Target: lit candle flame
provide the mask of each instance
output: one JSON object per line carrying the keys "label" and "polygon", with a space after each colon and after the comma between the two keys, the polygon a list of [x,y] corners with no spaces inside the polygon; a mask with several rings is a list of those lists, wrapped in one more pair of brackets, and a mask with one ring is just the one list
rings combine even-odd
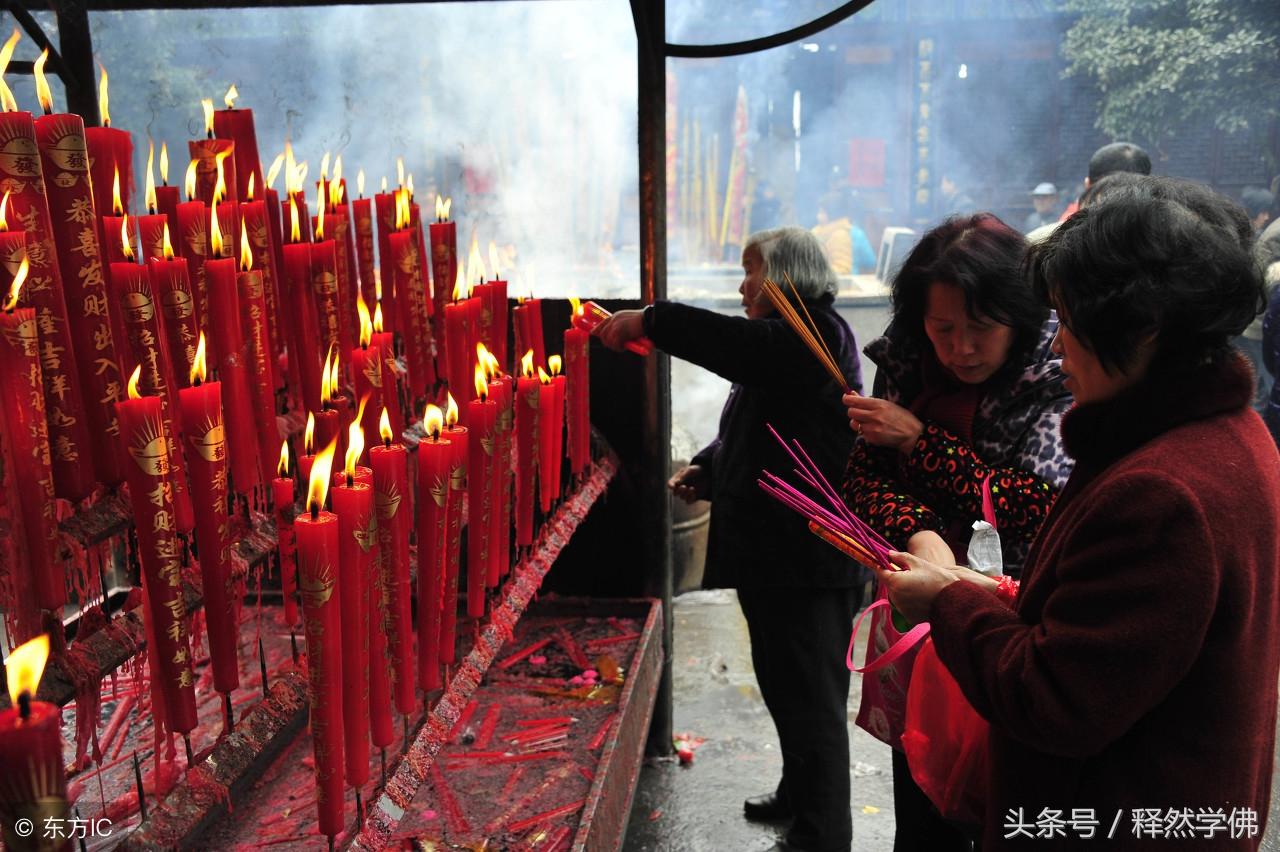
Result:
{"label": "lit candle flame", "polygon": [[8,692],[13,705],[18,705],[20,697],[24,694],[34,698],[49,654],[50,644],[48,634],[41,634],[14,649],[5,660]]}
{"label": "lit candle flame", "polygon": [[3,308],[7,312],[13,311],[16,307],[24,284],[29,274],[29,270],[30,266],[28,257],[24,254],[10,288],[9,296]]}
{"label": "lit candle flame", "polygon": [[309,456],[314,454],[314,440],[315,422],[314,413],[309,411],[304,432],[304,454]]}
{"label": "lit candle flame", "polygon": [[390,424],[388,409],[383,405],[379,420],[379,433],[384,442],[384,445],[389,446],[394,437],[394,433]]}
{"label": "lit candle flame", "polygon": [[359,324],[359,345],[363,348],[367,348],[370,344],[373,332],[373,325],[371,317],[366,304],[361,293],[357,292],[357,309]]}
{"label": "lit candle flame", "polygon": [[439,407],[433,404],[427,404],[423,420],[425,431],[433,440],[438,440],[442,431],[444,422],[444,414]]}
{"label": "lit candle flame", "polygon": [[521,373],[524,378],[535,378],[535,373],[533,364],[534,352],[530,348],[521,359]]}
{"label": "lit candle flame", "polygon": [[309,170],[309,165],[307,161],[303,161],[296,166],[293,183],[294,185],[293,192],[302,193],[305,185],[305,181]]}
{"label": "lit candle flame", "polygon": [[242,218],[241,223],[240,246],[240,268],[242,272],[250,272],[253,267],[253,255],[249,240],[246,222]]}
{"label": "lit candle flame", "polygon": [[321,383],[321,405],[330,402],[329,389],[329,385],[331,362],[333,354],[332,346],[326,353],[322,368]]}
{"label": "lit candle flame", "polygon": [[414,184],[413,177],[412,173],[409,173],[406,180],[406,187],[408,194],[409,198],[412,199],[414,192]]}
{"label": "lit candle flame", "polygon": [[8,231],[7,214],[7,207],[11,192],[10,190],[6,190],[2,199],[0,199],[0,232]]}
{"label": "lit candle flame", "polygon": [[238,98],[239,94],[235,84],[231,84],[224,97],[224,104],[228,110],[234,109],[234,101]]}
{"label": "lit candle flame", "polygon": [[278,476],[283,479],[288,478],[289,468],[289,450],[287,439],[282,441],[280,454],[277,469]]}
{"label": "lit candle flame", "polygon": [[562,369],[562,359],[560,355],[550,355],[548,358],[548,367],[551,375],[556,376],[560,374]]}
{"label": "lit candle flame", "polygon": [[336,436],[326,447],[315,456],[309,480],[306,507],[309,512],[316,513],[323,510],[332,471],[333,458],[336,453],[337,441]]}
{"label": "lit candle flame", "polygon": [[169,164],[169,160],[167,150],[167,142],[162,142],[159,159],[159,168],[163,186],[167,186]]}
{"label": "lit candle flame", "polygon": [[154,145],[153,141],[149,140],[149,146],[146,173],[144,199],[149,213],[155,215],[157,207],[157,198],[153,172],[154,154]]}
{"label": "lit candle flame", "polygon": [[500,280],[499,265],[499,254],[496,242],[491,240],[488,247],[490,280]]}
{"label": "lit candle flame", "polygon": [[297,190],[293,184],[294,177],[296,170],[296,163],[290,140],[286,139],[284,151],[285,174],[286,192],[291,193]]}
{"label": "lit candle flame", "polygon": [[384,175],[381,179],[381,193],[385,195],[388,190],[388,178]]}
{"label": "lit candle flame", "polygon": [[185,173],[184,183],[187,200],[193,202],[196,198],[196,184],[197,162],[193,158],[189,163]]}
{"label": "lit candle flame", "polygon": [[214,108],[212,99],[206,98],[201,100],[201,104],[204,116],[206,133],[208,138],[213,138],[214,127],[213,126],[213,118]]}
{"label": "lit candle flame", "polygon": [[119,216],[124,213],[124,209],[121,196],[121,189],[119,168],[117,163],[114,167],[112,194],[113,202],[113,214]]}
{"label": "lit candle flame", "polygon": [[290,213],[291,243],[297,243],[301,241],[299,215],[297,207],[294,198],[290,197],[289,200]]}
{"label": "lit candle flame", "polygon": [[231,154],[232,150],[223,150],[215,154],[216,176],[216,181],[212,199],[212,203],[216,205],[220,203],[226,198],[227,190],[224,162]]}
{"label": "lit candle flame", "polygon": [[17,105],[16,100],[11,90],[5,82],[3,76],[12,57],[17,43],[21,38],[21,32],[15,27],[11,36],[0,51],[0,104],[5,112],[17,111]]}
{"label": "lit candle flame", "polygon": [[445,419],[446,427],[451,428],[455,427],[459,419],[459,409],[455,400],[452,396],[451,392],[447,392],[447,403],[445,415]]}
{"label": "lit candle flame", "polygon": [[407,228],[410,222],[410,211],[407,191],[398,188],[393,194],[395,213],[395,230],[402,230]]}
{"label": "lit candle flame", "polygon": [[328,183],[328,202],[331,208],[338,208],[342,203],[344,191],[344,185],[335,174],[335,178]]}
{"label": "lit candle flame", "polygon": [[210,230],[210,244],[214,258],[220,258],[224,256],[224,239],[220,226],[218,216],[218,204],[213,204],[210,208],[211,219]]}
{"label": "lit candle flame", "polygon": [[484,265],[478,246],[478,241],[474,232],[472,236],[471,246],[468,254],[467,265],[469,273],[468,280],[469,287],[473,287],[477,284],[483,283],[486,278]]}
{"label": "lit candle flame", "polygon": [[568,300],[571,306],[571,314],[574,316],[579,316],[583,315],[584,311],[580,300],[573,296],[569,296]]}
{"label": "lit candle flame", "polygon": [[37,98],[45,115],[51,114],[53,110],[53,103],[52,94],[44,72],[44,68],[49,56],[49,49],[45,48],[38,59],[33,63],[33,70],[36,84]]}
{"label": "lit candle flame", "polygon": [[255,185],[256,173],[251,172],[248,179],[246,191],[246,201],[253,201],[255,194]]}
{"label": "lit candle flame", "polygon": [[365,442],[362,422],[365,409],[370,397],[367,393],[360,401],[357,413],[350,423],[348,431],[348,446],[346,451],[344,468],[346,475],[350,478],[354,478],[359,460],[364,450]]}
{"label": "lit candle flame", "polygon": [[365,186],[365,173],[363,169],[359,169],[357,173],[357,186],[359,197],[363,198]]}
{"label": "lit candle flame", "polygon": [[501,372],[500,366],[496,357],[486,348],[482,342],[477,342],[476,346],[477,358],[478,362],[484,366],[486,375],[488,381],[494,381],[500,376]]}
{"label": "lit candle flame", "polygon": [[339,369],[340,355],[335,346],[332,353],[332,358],[328,386],[328,398],[331,402],[336,401],[339,395],[340,385],[340,367]]}
{"label": "lit candle flame", "polygon": [[340,153],[335,157],[333,175],[333,182],[341,184],[343,181],[343,172],[342,157]]}
{"label": "lit candle flame", "polygon": [[320,192],[318,200],[318,204],[315,234],[315,241],[319,242],[325,239],[325,202],[323,192]]}
{"label": "lit candle flame", "polygon": [[451,206],[451,198],[446,198],[442,199],[440,195],[437,195],[435,204],[437,221],[447,221],[449,217]]}
{"label": "lit candle flame", "polygon": [[482,363],[477,363],[474,372],[474,382],[477,398],[482,401],[487,401],[488,389],[488,384],[485,367]]}
{"label": "lit candle flame", "polygon": [[189,373],[189,378],[190,382],[193,386],[205,382],[207,373],[206,362],[206,344],[205,335],[202,330],[199,335],[197,347]]}
{"label": "lit candle flame", "polygon": [[174,260],[174,251],[171,242],[169,228],[167,220],[163,224],[162,234],[163,254],[165,260]]}
{"label": "lit candle flame", "polygon": [[141,365],[139,364],[134,370],[127,383],[127,394],[129,399],[140,399],[141,395],[139,391],[139,384],[141,376]]}
{"label": "lit candle flame", "polygon": [[271,189],[284,163],[285,157],[284,152],[276,156],[266,174],[266,188]]}
{"label": "lit candle flame", "polygon": [[136,259],[136,255],[131,244],[131,240],[128,231],[128,221],[129,217],[126,213],[121,220],[121,229],[120,233],[122,248],[122,254],[127,260],[132,261]]}
{"label": "lit candle flame", "polygon": [[403,157],[397,157],[397,171],[398,187],[404,188],[405,184],[405,171]]}
{"label": "lit candle flame", "polygon": [[457,273],[453,290],[453,299],[455,302],[469,297],[469,288],[467,284],[467,280],[465,267],[465,263],[460,257],[458,260]]}
{"label": "lit candle flame", "polygon": [[330,152],[326,151],[322,157],[320,164],[320,180],[322,183],[327,181],[328,177],[330,158]]}
{"label": "lit candle flame", "polygon": [[99,111],[103,127],[110,127],[109,101],[108,92],[108,75],[106,71],[105,66],[100,63],[101,74],[99,88]]}
{"label": "lit candle flame", "polygon": [[380,299],[375,305],[372,323],[374,333],[382,334],[384,330],[383,316]]}

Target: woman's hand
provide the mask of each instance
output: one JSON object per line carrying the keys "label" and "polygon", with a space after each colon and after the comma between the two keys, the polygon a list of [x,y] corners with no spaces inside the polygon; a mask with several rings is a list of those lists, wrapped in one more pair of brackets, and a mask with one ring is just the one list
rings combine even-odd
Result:
{"label": "woman's hand", "polygon": [[905,618],[914,623],[921,623],[929,620],[933,603],[939,593],[950,584],[960,581],[957,570],[922,559],[909,553],[893,551],[888,556],[894,565],[907,569],[900,571],[877,569],[878,579],[885,587],[891,603]]}
{"label": "woman's hand", "polygon": [[930,530],[918,532],[909,538],[906,548],[908,553],[920,559],[951,570],[957,578],[973,584],[995,595],[998,580],[981,574],[967,567],[954,564],[954,556],[950,548],[938,533]]}
{"label": "woman's hand", "polygon": [[668,486],[676,497],[689,504],[708,497],[710,485],[708,472],[703,466],[694,464],[687,466],[678,471],[668,482]]}
{"label": "woman's hand", "polygon": [[909,455],[923,431],[923,423],[907,409],[886,400],[850,393],[842,396],[842,401],[846,406],[851,428],[872,445],[896,449],[905,455]]}
{"label": "woman's hand", "polygon": [[593,334],[598,337],[605,346],[615,351],[622,351],[627,343],[644,336],[643,319],[643,310],[623,310],[615,313],[603,321],[593,329]]}

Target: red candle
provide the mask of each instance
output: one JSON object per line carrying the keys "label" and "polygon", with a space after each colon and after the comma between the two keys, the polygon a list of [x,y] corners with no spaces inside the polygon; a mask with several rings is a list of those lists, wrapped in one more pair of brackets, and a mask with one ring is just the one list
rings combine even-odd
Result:
{"label": "red candle", "polygon": [[492,488],[490,481],[493,475],[497,405],[495,401],[488,398],[488,386],[483,368],[477,365],[475,371],[476,398],[467,404],[467,424],[473,436],[469,444],[468,469],[471,473],[468,484],[468,523],[467,528],[468,578],[467,593],[468,615],[474,618],[483,617],[485,610],[485,591],[489,570],[491,539]]}
{"label": "red candle", "polygon": [[455,394],[463,403],[470,402],[474,397],[473,373],[475,345],[477,338],[476,330],[479,320],[481,304],[478,298],[469,297],[464,280],[465,270],[460,265],[458,280],[454,288],[455,301],[444,306],[445,343],[448,350],[448,381],[450,392]]}
{"label": "red candle", "polygon": [[[590,462],[589,379],[589,333],[575,327],[569,327],[564,333],[563,344],[568,385],[568,426],[570,467],[574,476],[580,475]],[[576,299],[570,299],[575,313],[581,310]]]}
{"label": "red candle", "polygon": [[[415,400],[424,396],[435,383],[435,372],[431,354],[431,331],[426,312],[426,293],[424,283],[422,258],[412,230],[405,227],[389,235],[398,304],[401,312],[399,325],[402,331],[409,370],[409,381],[411,396]],[[407,200],[407,195],[401,190],[397,197]],[[401,201],[402,208],[407,205],[407,201]]]}
{"label": "red candle", "polygon": [[181,201],[180,188],[168,185],[169,162],[168,160],[167,143],[162,143],[159,160],[159,167],[162,181],[162,185],[156,188],[156,206],[159,212],[167,217],[171,228],[177,228],[177,208]]}
{"label": "red candle", "polygon": [[[122,212],[132,209],[133,178],[132,165],[133,152],[131,135],[126,131],[111,126],[107,93],[108,80],[104,69],[101,81],[100,96],[100,107],[101,127],[86,127],[85,132],[95,208],[102,214],[112,209],[112,190],[113,176],[118,169],[122,190]],[[107,235],[102,234],[103,243],[109,242]]]}
{"label": "red candle", "polygon": [[18,505],[26,544],[27,560],[19,561],[16,567],[29,571],[24,587],[34,590],[36,606],[59,613],[66,600],[63,560],[56,558],[59,549],[55,494],[40,365],[36,314],[33,308],[14,308],[27,274],[28,263],[24,260],[11,288],[0,317],[0,400],[4,416],[0,420],[12,452],[14,467],[6,484]]}
{"label": "red candle", "polygon": [[516,351],[522,353],[532,349],[534,353],[534,367],[542,367],[546,365],[546,355],[542,324],[541,301],[535,298],[521,300],[513,309],[515,325],[515,335]]}
{"label": "red candle", "polygon": [[[340,327],[339,316],[339,294],[337,272],[336,248],[333,239],[324,239],[311,245],[310,286],[316,309],[316,319],[319,332],[319,343],[324,351],[350,351],[353,344],[350,329]],[[323,236],[323,231],[317,228],[317,236]]]}
{"label": "red candle", "polygon": [[371,447],[369,453],[370,465],[373,471],[381,569],[387,618],[386,632],[391,656],[392,689],[396,708],[401,714],[408,715],[415,711],[413,656],[413,639],[408,535],[411,515],[407,474],[407,453],[402,443],[394,442],[387,409],[383,408],[380,420],[381,445]]}
{"label": "red candle", "polygon": [[278,366],[278,354],[283,351],[283,336],[278,315],[280,307],[278,272],[267,202],[251,199],[256,188],[251,174],[248,190],[250,200],[239,204],[242,232],[242,244],[246,242],[252,254],[252,266],[261,271],[264,304],[269,346],[268,355],[268,365],[272,372],[272,388],[283,387],[283,379]]}
{"label": "red candle", "polygon": [[83,120],[75,114],[51,114],[52,104],[45,105],[46,114],[35,119],[35,130],[50,208],[52,228],[72,339],[79,341],[76,365],[85,405],[96,478],[109,486],[123,481],[124,469],[116,449],[119,429],[114,404],[122,389],[122,380],[110,316],[103,261],[88,170],[88,158]]}
{"label": "red candle", "polygon": [[552,443],[551,457],[555,468],[549,472],[553,497],[558,498],[562,494],[561,477],[565,455],[565,441],[564,434],[567,388],[567,378],[562,372],[562,360],[560,355],[551,355],[548,359],[554,392],[553,422],[551,435]]}
{"label": "red candle", "polygon": [[522,376],[517,380],[516,389],[515,422],[516,436],[515,521],[517,546],[526,547],[532,545],[534,528],[534,488],[538,459],[539,406],[541,397],[540,384],[532,366],[533,354],[529,349],[522,359]]}
{"label": "red candle", "polygon": [[296,599],[296,572],[294,534],[294,479],[289,476],[289,452],[288,441],[284,440],[281,445],[276,477],[272,481],[272,499],[277,531],[278,551],[286,623],[291,628],[297,623],[298,613]]}
{"label": "red candle", "polygon": [[[499,406],[495,426],[495,465],[492,479],[495,495],[493,499],[494,511],[491,529],[491,571],[492,585],[496,586],[500,577],[505,577],[510,569],[512,466],[512,453],[514,442],[514,381],[512,377],[503,375],[490,383],[491,393]],[[493,360],[492,365],[497,371],[497,361]],[[492,574],[496,567],[497,575]]]}
{"label": "red candle", "polygon": [[[333,262],[331,269],[333,276],[333,284],[314,282],[316,257],[313,253],[313,282],[323,294],[332,286],[333,320],[336,324],[338,343],[347,352],[355,345],[354,332],[358,327],[355,312],[355,286],[350,282],[348,273],[346,240],[347,220],[341,213],[326,212],[316,218],[317,245],[332,244]],[[322,309],[327,310],[325,297],[321,296],[320,302]]]}
{"label": "red candle", "polygon": [[215,210],[211,221],[210,236],[211,258],[205,264],[210,298],[212,338],[217,342],[218,364],[218,378],[226,385],[227,405],[226,417],[228,450],[233,488],[237,493],[248,496],[261,481],[258,457],[259,451],[254,409],[249,376],[249,355],[242,327],[240,301],[236,277],[236,262],[229,254],[219,225],[220,211]]}
{"label": "red candle", "polygon": [[308,412],[307,420],[304,435],[303,453],[298,458],[299,479],[304,482],[310,482],[310,475],[315,456],[314,452],[315,444],[314,439],[316,424],[314,412]]}
{"label": "red candle", "polygon": [[326,446],[331,440],[336,442],[339,451],[345,455],[342,438],[343,420],[337,405],[338,388],[335,352],[333,358],[326,357],[323,369],[322,393],[321,397],[323,406],[319,411],[314,412],[316,445]]}
{"label": "red candle", "polygon": [[[448,220],[452,199],[443,199],[437,195],[436,200],[436,221],[428,227],[431,250],[432,276],[435,285],[433,297],[435,305],[434,313],[438,323],[442,321],[447,294],[457,276],[456,223]],[[448,375],[445,365],[441,364],[440,372]]]}
{"label": "red candle", "polygon": [[[24,306],[35,308],[40,343],[42,375],[55,486],[58,496],[76,502],[89,494],[94,481],[89,432],[82,397],[75,351],[56,254],[32,115],[25,112],[0,112],[0,133],[6,141],[0,161],[0,178],[10,197],[7,216],[26,233],[27,256],[30,266],[28,281],[22,296]],[[3,244],[3,257],[13,258],[13,245]],[[16,228],[12,236],[21,237]]]}
{"label": "red candle", "polygon": [[207,204],[214,203],[214,193],[218,182],[220,161],[227,192],[221,197],[235,200],[240,197],[237,193],[237,174],[234,142],[228,139],[213,139],[213,107],[211,99],[206,99],[201,102],[205,110],[207,138],[202,140],[192,140],[188,142],[190,156],[197,164],[197,197]]}
{"label": "red candle", "polygon": [[[119,200],[119,193],[116,193],[111,213],[102,215],[101,228],[104,240],[105,256],[108,264],[128,261],[137,256],[136,248],[138,243],[137,218],[127,215]],[[124,250],[127,243],[129,250]]]}
{"label": "red candle", "polygon": [[253,114],[250,109],[235,109],[233,105],[238,94],[234,85],[228,91],[224,99],[226,109],[213,112],[213,132],[216,138],[229,140],[234,144],[233,151],[236,198],[247,198],[251,196],[247,189],[251,180],[261,187],[264,179],[259,158]]}
{"label": "red candle", "polygon": [[540,419],[537,438],[537,451],[539,455],[539,489],[541,510],[545,514],[550,512],[552,501],[559,493],[560,472],[561,468],[557,447],[562,445],[558,437],[563,424],[563,410],[562,385],[557,383],[539,367],[539,411]]}
{"label": "red candle", "polygon": [[446,414],[446,427],[442,435],[452,446],[450,462],[450,498],[448,502],[448,538],[445,555],[444,592],[441,603],[442,611],[441,622],[440,661],[446,665],[455,664],[458,660],[456,633],[457,603],[460,567],[460,550],[463,506],[467,488],[467,465],[469,454],[469,440],[468,429],[457,425],[459,412],[454,398],[449,393]]}
{"label": "red candle", "polygon": [[133,516],[147,589],[147,615],[154,625],[153,675],[161,684],[168,729],[186,734],[195,728],[197,721],[185,607],[181,585],[181,550],[176,535],[173,477],[168,446],[172,442],[162,414],[161,397],[138,395],[139,366],[129,381],[129,399],[117,403]]}
{"label": "red candle", "polygon": [[[168,226],[167,217],[161,214],[152,213],[153,214],[138,217],[137,230],[141,248],[141,257],[145,259],[164,257],[164,233]],[[150,209],[155,210],[154,205]]]}
{"label": "red candle", "polygon": [[369,745],[370,741],[369,606],[371,550],[376,539],[373,511],[373,488],[368,484],[357,482],[355,475],[356,459],[363,447],[357,425],[348,436],[352,446],[347,450],[344,484],[333,489],[333,506],[339,525],[339,580],[341,611],[345,775],[349,784],[357,789],[369,780]]}
{"label": "red candle", "polygon": [[306,510],[295,519],[294,528],[301,595],[304,609],[311,730],[313,741],[319,832],[332,837],[344,830],[344,720],[341,599],[339,585],[339,521],[335,514],[323,510],[335,446],[331,444],[320,453],[310,474]]}
{"label": "red candle", "polygon": [[418,634],[419,638],[418,679],[424,692],[441,688],[441,634],[448,534],[451,464],[454,449],[450,441],[441,439],[444,422],[443,414],[437,406],[428,404],[424,421],[427,433],[418,446],[418,492],[419,498],[417,524],[418,556]]}
{"label": "red candle", "polygon": [[247,345],[247,372],[251,389],[262,482],[270,481],[275,451],[281,437],[276,418],[275,405],[275,388],[272,364],[274,360],[267,321],[268,309],[266,304],[264,279],[261,271],[253,267],[254,259],[245,223],[242,219],[241,227],[240,272],[236,278],[241,310],[241,322]]}
{"label": "red candle", "polygon": [[195,163],[193,160],[187,171],[186,181],[188,200],[178,205],[176,211],[176,252],[187,260],[194,299],[197,326],[205,328],[211,318],[205,264],[208,254],[208,236],[209,216],[205,203],[195,199]]}
{"label": "red candle", "polygon": [[168,241],[166,228],[163,258],[148,258],[147,267],[152,290],[159,300],[164,322],[165,337],[175,379],[185,386],[193,366],[199,331],[186,258],[174,257],[172,246]]}
{"label": "red candle", "polygon": [[[131,262],[110,264],[112,300],[119,308],[126,344],[121,353],[130,366],[141,368],[141,386],[145,394],[158,397],[166,435],[177,436],[174,424],[178,422],[176,384],[172,371],[171,361],[165,352],[156,303],[146,268]],[[172,483],[172,500],[176,508],[179,532],[188,532],[194,527],[194,514],[187,488],[185,470],[180,448],[175,441],[168,445],[168,466]]]}
{"label": "red candle", "polygon": [[360,345],[351,350],[353,384],[356,398],[361,400],[368,399],[361,425],[367,435],[378,434],[379,415],[383,409],[384,361],[380,346],[373,342],[373,325],[362,295],[358,299],[359,331]]}
{"label": "red candle", "polygon": [[372,304],[375,300],[375,280],[374,275],[375,253],[375,241],[373,223],[372,200],[363,197],[363,171],[360,175],[361,196],[352,202],[354,225],[356,261],[362,293],[367,304]]}
{"label": "red candle", "polygon": [[45,819],[53,820],[52,825],[69,825],[70,816],[62,754],[60,707],[34,699],[49,651],[49,637],[43,634],[14,649],[6,660],[7,685],[12,705],[0,712],[0,765],[6,768],[3,800],[0,800],[0,820],[4,825],[4,838],[8,848],[70,848],[70,839],[61,844],[51,839],[31,843],[25,835],[14,833],[16,821],[23,819],[45,838]]}
{"label": "red candle", "polygon": [[227,464],[222,411],[222,382],[206,382],[203,334],[194,361],[190,386],[179,391],[178,398],[187,467],[191,480],[191,496],[196,512],[196,531],[200,545],[199,559],[214,686],[219,693],[227,694],[239,686],[237,659],[238,626],[235,595],[229,556],[227,500]]}
{"label": "red candle", "polygon": [[300,216],[296,203],[291,199],[289,207],[291,242],[283,247],[283,277],[287,320],[290,324],[288,354],[291,364],[297,362],[301,385],[301,391],[304,407],[311,412],[321,408],[321,390],[325,377],[321,370],[319,333],[314,300],[311,288],[311,245],[301,241]]}
{"label": "red candle", "polygon": [[385,318],[388,330],[406,332],[399,324],[401,314],[398,305],[398,295],[395,285],[396,276],[390,244],[390,235],[396,231],[396,203],[394,194],[385,192],[385,186],[384,191],[374,196],[374,207],[377,223],[377,231],[376,236],[378,252],[380,276],[383,289],[382,297],[386,311]]}
{"label": "red candle", "polygon": [[384,403],[387,407],[393,434],[403,434],[403,422],[400,402],[399,369],[394,350],[393,333],[383,330],[383,318],[381,300],[377,300],[373,316],[373,334],[370,345],[378,347],[383,357],[382,376],[384,384],[383,397]]}

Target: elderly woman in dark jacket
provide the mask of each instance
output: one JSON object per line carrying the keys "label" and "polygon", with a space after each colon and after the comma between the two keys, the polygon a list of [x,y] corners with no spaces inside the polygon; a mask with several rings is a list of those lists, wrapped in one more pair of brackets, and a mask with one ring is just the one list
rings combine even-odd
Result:
{"label": "elderly woman in dark jacket", "polygon": [[[898,553],[892,558],[907,571],[880,573],[895,604],[907,617],[929,621],[938,655],[976,710],[990,722],[988,799],[983,848],[1088,846],[1084,831],[1067,826],[1054,840],[1036,836],[1035,821],[1045,808],[1094,814],[1097,834],[1131,846],[1144,837],[1181,836],[1215,849],[1256,849],[1269,804],[1280,649],[1280,458],[1261,420],[1249,407],[1254,385],[1249,367],[1228,345],[1263,307],[1261,280],[1249,254],[1243,211],[1205,188],[1161,178],[1146,178],[1142,185],[1076,214],[1035,250],[1030,262],[1036,289],[1055,305],[1062,322],[1055,344],[1076,404],[1063,420],[1063,441],[1077,464],[1032,551],[1012,607],[989,592],[989,582],[964,570]],[[1195,818],[1175,836],[1134,816],[1174,807],[1198,814],[1219,812],[1227,830]]]}
{"label": "elderly woman in dark jacket", "polygon": [[772,306],[762,291],[763,278],[791,279],[851,388],[861,390],[859,359],[853,333],[834,308],[837,280],[814,236],[801,228],[784,228],[751,235],[741,257],[745,274],[740,290],[746,318],[727,317],[708,310],[660,301],[642,311],[622,311],[596,329],[604,344],[616,349],[644,333],[663,351],[705,367],[734,383],[721,415],[718,437],[670,480],[670,486],[681,499],[710,498],[712,505],[705,586],[735,588],[750,632],[753,663],[762,694],[777,729],[783,757],[783,777],[774,792],[745,801],[746,816],[757,819],[794,819],[781,849],[849,850],[851,842],[849,755],[846,707],[850,679],[842,655],[864,577],[854,563],[810,533],[804,520],[767,497],[756,484],[762,468],[782,472],[794,466],[765,426],[771,423],[783,437],[798,438],[817,463],[831,474],[839,470],[851,447],[839,387]]}

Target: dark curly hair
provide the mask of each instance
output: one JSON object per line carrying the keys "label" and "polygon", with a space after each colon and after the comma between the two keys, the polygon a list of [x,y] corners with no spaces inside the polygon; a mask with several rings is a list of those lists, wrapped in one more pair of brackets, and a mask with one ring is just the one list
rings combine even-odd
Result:
{"label": "dark curly hair", "polygon": [[1027,264],[1034,291],[1057,308],[1060,320],[1097,357],[1105,370],[1114,373],[1130,365],[1143,341],[1154,335],[1156,349],[1150,370],[1180,369],[1226,353],[1230,342],[1266,307],[1262,277],[1250,251],[1251,227],[1241,206],[1200,184],[1164,177],[1145,177],[1075,214],[1028,253]]}
{"label": "dark curly hair", "polygon": [[1007,363],[1021,363],[1021,357],[1033,349],[1049,310],[1026,285],[1022,266],[1028,243],[1023,236],[991,213],[952,217],[926,233],[912,249],[894,280],[891,293],[893,335],[926,350],[930,344],[923,328],[929,285],[935,282],[950,283],[963,291],[969,316],[982,317],[1012,328],[1015,334]]}

